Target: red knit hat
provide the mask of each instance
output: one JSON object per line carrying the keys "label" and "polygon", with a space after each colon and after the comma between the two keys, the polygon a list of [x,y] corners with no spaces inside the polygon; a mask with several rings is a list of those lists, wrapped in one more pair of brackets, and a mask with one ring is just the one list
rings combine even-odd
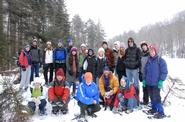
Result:
{"label": "red knit hat", "polygon": [[64,77],[64,75],[65,77],[64,72],[62,68],[59,68],[56,73],[56,76],[60,76]]}
{"label": "red knit hat", "polygon": [[148,48],[155,51],[155,54],[157,54],[157,50],[155,46],[153,45],[149,45],[149,47]]}

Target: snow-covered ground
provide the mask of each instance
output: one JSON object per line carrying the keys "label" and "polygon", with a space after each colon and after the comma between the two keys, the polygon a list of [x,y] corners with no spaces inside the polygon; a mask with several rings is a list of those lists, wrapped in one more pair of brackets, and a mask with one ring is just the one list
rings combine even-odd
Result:
{"label": "snow-covered ground", "polygon": [[[104,109],[101,109],[101,111],[97,113],[98,118],[88,118],[88,121],[91,122],[100,122],[104,121],[108,122],[112,121],[117,122],[121,122],[125,121],[130,122],[140,121],[145,122],[178,122],[183,121],[184,117],[185,104],[185,100],[184,99],[180,99],[170,94],[168,98],[167,97],[167,101],[170,101],[170,104],[169,104],[164,108],[167,115],[171,115],[171,117],[160,120],[149,120],[147,117],[141,110],[135,111],[134,112],[130,114],[125,114],[124,111],[122,116],[118,114],[114,114],[110,111],[108,110],[104,111]],[[78,114],[79,112],[79,108],[75,100],[71,100],[69,104],[69,113],[66,115],[57,115],[59,116],[53,115],[51,113],[51,107],[49,103],[47,105],[47,111],[48,115],[43,119],[39,118],[37,114],[32,117],[32,121],[35,122],[71,122],[71,119],[74,118],[74,114]],[[183,81],[184,84],[185,82],[185,76],[184,72],[185,66],[185,59],[175,59],[165,58],[167,62],[168,66],[169,74],[172,78],[178,78]],[[162,101],[168,90],[169,81],[165,81],[163,90],[162,91]],[[185,96],[185,93],[181,92],[180,95]],[[140,91],[142,92],[142,91],[142,87]],[[142,93],[141,94],[141,99],[142,97]]]}

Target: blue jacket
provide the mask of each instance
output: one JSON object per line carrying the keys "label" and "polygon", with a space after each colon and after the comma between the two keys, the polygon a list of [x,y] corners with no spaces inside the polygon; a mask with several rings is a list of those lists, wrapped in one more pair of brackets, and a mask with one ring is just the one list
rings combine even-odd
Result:
{"label": "blue jacket", "polygon": [[144,80],[146,80],[146,84],[149,86],[156,86],[158,85],[158,81],[160,80],[164,81],[166,78],[168,73],[167,66],[167,65],[164,59],[163,59],[157,55],[154,57],[149,57],[147,62],[145,66],[144,76]]}
{"label": "blue jacket", "polygon": [[57,48],[54,50],[53,57],[54,61],[65,61],[67,56],[67,52],[65,48]]}
{"label": "blue jacket", "polygon": [[82,81],[79,85],[77,90],[76,97],[77,101],[79,101],[83,103],[84,104],[88,105],[93,104],[93,100],[96,100],[97,103],[99,103],[99,91],[97,85],[93,82],[89,85],[87,85],[83,77],[82,80]]}

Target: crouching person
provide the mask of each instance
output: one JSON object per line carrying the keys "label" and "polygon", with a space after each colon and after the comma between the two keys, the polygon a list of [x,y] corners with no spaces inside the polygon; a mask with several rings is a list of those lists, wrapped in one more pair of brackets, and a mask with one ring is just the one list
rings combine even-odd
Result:
{"label": "crouching person", "polygon": [[112,110],[114,102],[115,97],[119,87],[119,83],[117,77],[112,74],[112,73],[107,66],[104,68],[104,72],[102,76],[100,77],[99,82],[99,87],[101,95],[101,99],[103,100],[103,104],[105,108],[106,111],[107,107],[110,107],[110,110]]}
{"label": "crouching person", "polygon": [[124,111],[128,114],[134,111],[132,110],[137,107],[137,102],[139,98],[136,96],[136,92],[135,88],[133,84],[130,84],[130,83],[127,78],[123,76],[121,79],[120,83],[121,85],[117,93],[116,98],[114,104],[113,113],[114,113],[120,110],[120,111]]}
{"label": "crouching person", "polygon": [[87,112],[88,115],[92,117],[97,117],[97,115],[95,115],[95,112],[98,112],[100,110],[99,99],[99,93],[97,85],[92,81],[93,79],[92,73],[90,72],[86,72],[82,78],[82,82],[80,83],[78,88],[77,91],[75,99],[78,101],[78,104],[80,108],[80,117],[81,119],[85,119],[85,113]]}
{"label": "crouching person", "polygon": [[52,113],[54,114],[58,114],[59,110],[60,112],[61,110],[62,114],[67,114],[68,110],[68,104],[70,99],[69,94],[70,94],[69,83],[65,80],[65,76],[64,72],[62,68],[59,68],[56,72],[56,78],[53,82],[52,81],[48,90],[49,102],[51,103],[52,107]]}
{"label": "crouching person", "polygon": [[36,110],[37,105],[39,109],[39,115],[45,115],[46,113],[45,108],[47,103],[46,100],[47,96],[47,92],[46,88],[42,86],[42,83],[39,77],[36,77],[34,80],[34,82],[32,82],[28,90],[28,106],[31,110],[31,113],[34,114]]}

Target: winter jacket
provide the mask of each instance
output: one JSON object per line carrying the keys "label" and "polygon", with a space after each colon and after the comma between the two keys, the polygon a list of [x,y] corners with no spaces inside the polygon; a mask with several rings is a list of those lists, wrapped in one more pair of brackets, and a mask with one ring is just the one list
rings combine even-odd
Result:
{"label": "winter jacket", "polygon": [[164,81],[166,79],[168,72],[167,68],[167,64],[166,64],[165,60],[157,55],[154,57],[149,57],[147,62],[145,66],[144,80],[146,80],[146,85],[151,86],[156,86],[158,85],[158,81],[160,80]]}
{"label": "winter jacket", "polygon": [[66,63],[67,52],[65,48],[56,48],[53,53],[53,58],[55,63]]}
{"label": "winter jacket", "polygon": [[[118,90],[119,86],[119,83],[117,77],[115,76],[111,73],[109,75],[109,86],[112,90],[113,89],[114,94],[116,94]],[[106,90],[105,88],[106,86],[105,87],[104,76],[105,78],[104,74],[100,77],[99,82],[99,89],[102,97],[103,95],[104,97]]]}
{"label": "winter jacket", "polygon": [[140,49],[138,48],[137,47],[135,43],[134,42],[134,46],[132,47],[128,47],[125,51],[125,64],[126,68],[131,69],[135,69],[140,68],[141,64],[141,58],[140,60],[141,56]]}
{"label": "winter jacket", "polygon": [[[27,96],[26,97],[27,101],[33,101],[33,93],[35,88],[34,83],[35,82],[31,82],[29,89],[28,87]],[[45,99],[47,99],[48,93],[47,95],[48,91],[47,93],[47,88],[41,85],[40,88],[41,92],[40,90],[41,94],[40,97],[39,95],[40,100]]]}
{"label": "winter jacket", "polygon": [[114,62],[115,64],[114,59],[115,61],[114,57],[113,52],[111,49],[107,48],[105,51],[105,56],[107,59],[107,61],[109,68],[114,68],[115,66]]}
{"label": "winter jacket", "polygon": [[105,57],[101,59],[99,58],[97,58],[97,64],[96,73],[96,77],[100,78],[102,76],[104,67],[107,66],[107,59]]}
{"label": "winter jacket", "polygon": [[84,60],[86,56],[86,54],[82,53],[80,53],[79,56],[79,67],[82,67]]}
{"label": "winter jacket", "polygon": [[136,92],[135,88],[133,84],[131,84],[128,88],[122,89],[121,87],[119,88],[117,93],[116,96],[114,104],[115,107],[118,107],[119,101],[120,103],[118,96],[119,93],[122,93],[124,97],[124,99],[127,99],[135,97],[136,93]]}
{"label": "winter jacket", "polygon": [[53,63],[53,49],[48,49],[46,48],[43,52],[43,57],[42,61],[44,61],[41,63],[45,64],[48,64]]}
{"label": "winter jacket", "polygon": [[48,96],[50,101],[53,101],[55,97],[60,98],[62,98],[62,100],[67,101],[69,97],[70,92],[70,88],[69,90],[70,86],[69,83],[66,81],[60,81],[56,80],[52,82],[48,90]]}
{"label": "winter jacket", "polygon": [[149,53],[148,50],[146,52],[142,52],[141,55],[141,67],[142,79],[144,78],[144,69],[146,64],[148,60]]}
{"label": "winter jacket", "polygon": [[96,71],[96,57],[94,56],[87,56],[84,60],[84,61],[83,65],[86,61],[87,63],[88,64],[86,69],[83,70],[86,72],[90,72],[94,75],[92,76],[95,77]]}
{"label": "winter jacket", "polygon": [[83,102],[81,103],[88,105],[93,104],[93,100],[96,100],[97,103],[99,103],[99,91],[97,85],[93,82],[92,81],[90,85],[87,85],[83,77],[82,76],[82,81],[79,85],[77,91],[75,99],[76,97],[77,101]]}
{"label": "winter jacket", "polygon": [[37,47],[31,46],[30,52],[32,56],[32,63],[40,63],[41,58],[40,49],[36,46]]}
{"label": "winter jacket", "polygon": [[20,55],[19,58],[20,67],[21,66],[25,66],[26,68],[30,65],[31,65],[32,58],[30,52],[28,52],[24,50],[23,50]]}
{"label": "winter jacket", "polygon": [[125,58],[123,57],[120,58],[119,56],[117,62],[116,67],[116,71],[118,75],[121,71],[123,75],[124,74],[125,77],[126,75],[126,68],[124,62]]}

